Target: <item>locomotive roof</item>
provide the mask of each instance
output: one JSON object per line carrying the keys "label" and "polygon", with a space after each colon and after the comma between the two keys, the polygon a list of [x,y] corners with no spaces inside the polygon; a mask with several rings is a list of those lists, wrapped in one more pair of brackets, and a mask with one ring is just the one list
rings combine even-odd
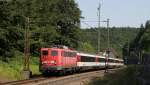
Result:
{"label": "locomotive roof", "polygon": [[49,50],[49,49],[53,50],[51,49],[56,50],[62,50],[74,52],[78,52],[75,50],[74,50],[66,48],[61,48],[53,47],[51,48],[40,48],[43,50]]}

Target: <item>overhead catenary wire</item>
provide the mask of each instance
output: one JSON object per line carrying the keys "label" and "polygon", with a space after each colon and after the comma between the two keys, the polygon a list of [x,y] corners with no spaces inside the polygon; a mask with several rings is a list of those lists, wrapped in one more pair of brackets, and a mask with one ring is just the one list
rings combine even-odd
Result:
{"label": "overhead catenary wire", "polygon": [[86,25],[90,28],[95,28],[93,27],[84,21],[81,21],[82,23]]}

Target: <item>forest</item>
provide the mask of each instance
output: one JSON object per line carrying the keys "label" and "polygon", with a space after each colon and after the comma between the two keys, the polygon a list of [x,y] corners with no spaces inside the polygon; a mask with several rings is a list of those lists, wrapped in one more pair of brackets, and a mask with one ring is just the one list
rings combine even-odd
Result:
{"label": "forest", "polygon": [[[43,0],[45,1],[37,0],[13,0],[11,1],[0,1],[0,42],[0,58],[5,61],[7,61],[7,58],[14,57],[15,51],[24,52],[24,35],[25,29],[26,29],[28,25],[30,30],[29,32],[30,50],[31,55],[36,56],[40,55],[39,54],[39,49],[42,47],[49,47],[53,45],[65,45],[73,48],[80,51],[92,53],[97,53],[97,34],[99,29],[100,29],[101,35],[100,39],[101,43],[101,49],[99,50],[106,50],[107,48],[107,28],[103,27],[99,28],[95,28],[85,29],[80,28],[80,19],[82,18],[80,9],[78,8],[78,4],[73,0]],[[114,48],[117,52],[120,57],[122,55],[122,51],[121,51],[124,44],[134,39],[134,38],[139,31],[139,29],[138,28],[128,27],[111,27],[110,30],[110,38],[111,48]],[[28,17],[29,19],[29,25],[27,22]]]}
{"label": "forest", "polygon": [[149,20],[144,24],[146,25],[141,25],[141,26],[138,33],[137,34],[135,38],[131,41],[125,44],[124,43],[123,51],[123,55],[124,59],[127,64],[149,64],[150,60],[150,36],[149,38],[150,34],[150,22]]}
{"label": "forest", "polygon": [[[91,50],[83,49],[81,48],[83,52],[84,50],[90,53],[97,53],[98,46],[97,42],[98,44],[98,31],[100,31],[100,51],[104,52],[104,51],[108,50],[108,28],[104,27],[100,27],[102,28],[96,28],[86,29],[82,29],[82,33],[83,35],[81,37],[82,43],[81,43],[83,47],[87,46],[91,48]],[[109,48],[113,49],[116,53],[117,56],[121,58],[122,56],[122,49],[125,43],[127,43],[134,39],[139,31],[139,29],[134,27],[109,27],[110,32],[109,33],[110,42],[110,46]],[[80,48],[79,49],[80,51]]]}
{"label": "forest", "polygon": [[[77,48],[78,44],[78,39],[80,31],[80,20],[81,14],[80,10],[74,0],[65,0],[67,1],[61,0],[43,0],[45,1],[37,0],[12,0],[10,1],[0,1],[0,42],[0,53],[1,59],[5,59],[11,57],[13,57],[14,53],[15,50],[22,52],[24,51],[24,34],[25,28],[26,30],[28,25],[30,30],[29,33],[30,37],[30,50],[31,54],[36,55],[40,52],[38,52],[41,47],[49,47],[54,44],[61,44],[76,48]],[[26,22],[29,17],[29,23]]]}

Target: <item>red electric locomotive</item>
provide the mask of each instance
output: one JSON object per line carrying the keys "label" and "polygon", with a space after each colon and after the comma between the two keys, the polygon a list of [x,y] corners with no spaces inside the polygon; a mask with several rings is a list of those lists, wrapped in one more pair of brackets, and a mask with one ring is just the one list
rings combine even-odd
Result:
{"label": "red electric locomotive", "polygon": [[77,63],[76,65],[77,59],[77,52],[73,50],[66,48],[68,47],[61,46],[63,47],[59,47],[45,48],[41,48],[41,52],[40,63],[40,70],[43,74],[52,73],[63,73],[67,71],[71,71],[72,69],[76,67]]}
{"label": "red electric locomotive", "polygon": [[104,54],[106,55],[96,55],[84,53],[81,53],[63,46],[54,46],[56,47],[48,48],[41,48],[40,65],[40,71],[45,75],[49,74],[50,73],[55,73],[62,74],[60,75],[67,73],[65,72],[69,72],[84,71],[92,69],[92,70],[104,68],[111,68],[123,66],[123,61],[122,59],[112,58],[111,57],[107,58],[106,56],[107,56],[105,52]]}

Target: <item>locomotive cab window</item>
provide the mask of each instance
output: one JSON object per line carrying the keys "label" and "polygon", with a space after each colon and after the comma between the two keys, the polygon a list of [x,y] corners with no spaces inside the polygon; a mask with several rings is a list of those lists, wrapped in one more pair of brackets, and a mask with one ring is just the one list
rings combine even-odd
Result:
{"label": "locomotive cab window", "polygon": [[51,52],[51,56],[57,56],[58,55],[58,51],[56,51],[52,50]]}
{"label": "locomotive cab window", "polygon": [[46,56],[47,54],[48,56],[48,52],[49,51],[46,50],[42,51],[42,55]]}

